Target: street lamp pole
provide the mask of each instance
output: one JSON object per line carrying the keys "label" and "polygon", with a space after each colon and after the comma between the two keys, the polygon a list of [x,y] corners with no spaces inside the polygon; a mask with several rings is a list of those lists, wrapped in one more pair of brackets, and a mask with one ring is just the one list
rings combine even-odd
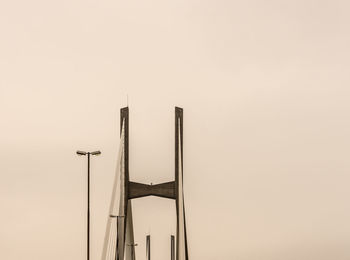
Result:
{"label": "street lamp pole", "polygon": [[83,156],[87,155],[87,260],[90,260],[90,155],[94,155],[96,156],[101,154],[101,152],[99,151],[90,152],[80,151],[75,152],[80,156],[85,155]]}

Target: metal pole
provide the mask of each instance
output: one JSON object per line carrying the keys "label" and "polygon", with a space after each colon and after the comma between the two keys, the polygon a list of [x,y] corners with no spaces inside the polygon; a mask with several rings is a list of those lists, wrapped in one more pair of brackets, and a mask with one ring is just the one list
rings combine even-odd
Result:
{"label": "metal pole", "polygon": [[175,238],[172,234],[171,237],[171,260],[175,260]]}
{"label": "metal pole", "polygon": [[99,150],[91,152],[87,152],[79,150],[75,152],[78,154],[76,155],[83,156],[87,155],[88,158],[87,163],[87,249],[86,247],[87,253],[87,260],[90,260],[90,155],[94,155],[96,156],[101,154],[101,152]]}
{"label": "metal pole", "polygon": [[151,243],[150,239],[150,235],[147,235],[146,238],[146,260],[151,260],[151,246],[150,242]]}
{"label": "metal pole", "polygon": [[87,185],[87,260],[90,260],[90,152],[87,153],[88,157],[88,168]]}

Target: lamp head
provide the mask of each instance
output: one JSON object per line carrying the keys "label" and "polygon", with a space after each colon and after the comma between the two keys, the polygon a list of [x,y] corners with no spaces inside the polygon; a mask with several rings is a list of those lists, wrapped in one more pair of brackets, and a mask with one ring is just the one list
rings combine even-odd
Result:
{"label": "lamp head", "polygon": [[79,149],[76,153],[78,154],[76,155],[83,156],[81,155],[85,155],[88,154],[84,151],[79,151]]}
{"label": "lamp head", "polygon": [[94,151],[89,154],[97,156],[101,154],[101,151]]}

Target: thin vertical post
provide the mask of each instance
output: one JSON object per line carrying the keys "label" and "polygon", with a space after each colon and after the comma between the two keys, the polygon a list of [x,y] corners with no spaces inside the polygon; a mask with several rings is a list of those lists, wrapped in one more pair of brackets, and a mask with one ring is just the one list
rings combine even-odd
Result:
{"label": "thin vertical post", "polygon": [[97,150],[92,152],[87,152],[79,150],[75,152],[80,156],[86,156],[87,154],[87,210],[87,214],[86,218],[87,218],[86,224],[87,232],[87,244],[86,248],[87,254],[87,260],[90,260],[90,157],[91,155],[95,155],[96,156],[101,154],[101,151]]}
{"label": "thin vertical post", "polygon": [[150,239],[150,235],[147,235],[146,238],[146,260],[151,260],[151,251],[150,244],[151,246],[150,242],[151,243]]}
{"label": "thin vertical post", "polygon": [[172,234],[171,237],[171,260],[175,260],[175,238]]}
{"label": "thin vertical post", "polygon": [[90,260],[90,152],[87,153],[88,157],[88,168],[87,185],[87,260]]}

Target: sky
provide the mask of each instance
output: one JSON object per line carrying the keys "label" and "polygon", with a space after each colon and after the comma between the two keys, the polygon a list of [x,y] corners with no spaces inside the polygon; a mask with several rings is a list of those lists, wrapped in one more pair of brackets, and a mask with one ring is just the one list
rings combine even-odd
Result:
{"label": "sky", "polygon": [[[189,254],[191,260],[311,260],[350,260],[350,159],[350,73],[350,2],[343,0],[304,0],[286,1],[170,0],[126,1],[112,0],[4,1],[0,2],[0,229],[0,258],[6,260],[86,260],[86,158],[76,156],[76,150],[102,150],[102,155],[91,160],[91,260],[101,259],[102,249],[119,143],[119,109],[128,104],[130,109],[130,180],[146,183],[172,181],[174,177],[174,106],[184,108],[184,188]],[[152,235],[152,260],[170,259],[170,235],[175,233],[175,206],[171,200],[149,197],[133,201],[136,253],[138,260],[145,259],[145,235]]]}

